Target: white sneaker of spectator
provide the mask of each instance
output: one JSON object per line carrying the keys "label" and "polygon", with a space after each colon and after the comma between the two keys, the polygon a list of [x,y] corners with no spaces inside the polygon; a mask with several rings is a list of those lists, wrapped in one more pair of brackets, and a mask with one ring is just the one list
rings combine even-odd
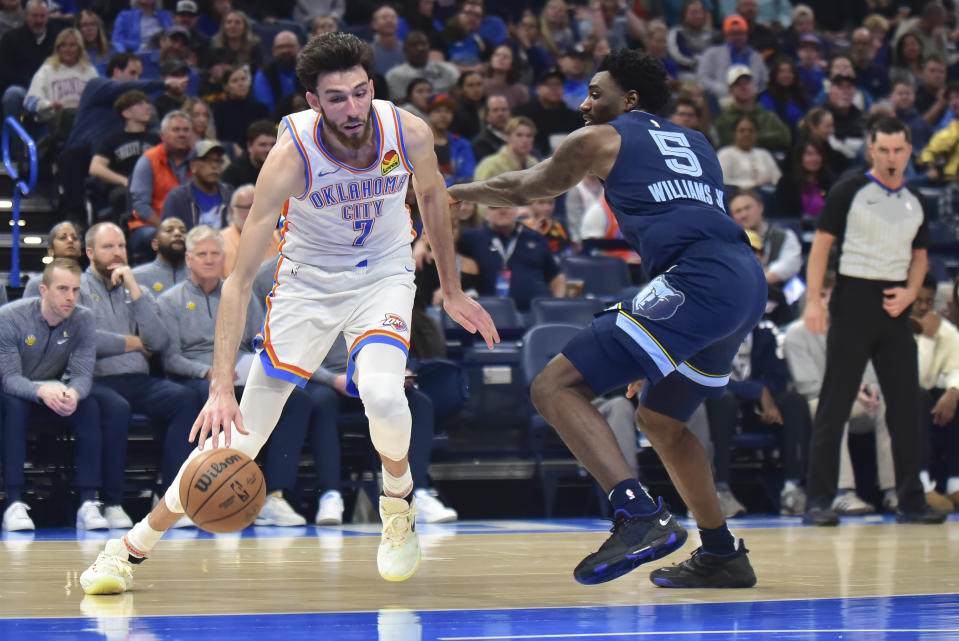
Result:
{"label": "white sneaker of spectator", "polygon": [[82,503],[77,512],[76,523],[76,528],[80,530],[94,530],[109,529],[109,523],[100,511],[101,502],[91,500],[87,500]]}
{"label": "white sneaker of spectator", "polygon": [[254,522],[255,526],[278,526],[283,527],[302,526],[306,524],[306,519],[294,510],[284,498],[281,491],[276,491],[268,495],[264,504]]}
{"label": "white sneaker of spectator", "polygon": [[340,492],[336,490],[327,490],[320,498],[317,512],[315,518],[315,525],[340,525],[343,521],[344,503]]}
{"label": "white sneaker of spectator", "polygon": [[26,512],[31,509],[27,504],[21,501],[15,501],[8,506],[3,514],[2,527],[2,531],[14,531],[35,530],[35,526],[32,520]]}
{"label": "white sneaker of spectator", "polygon": [[104,508],[103,515],[109,525],[109,529],[128,529],[133,527],[132,520],[120,505],[111,505]]}
{"label": "white sneaker of spectator", "polygon": [[456,521],[458,518],[458,514],[456,510],[446,505],[439,499],[438,494],[434,488],[419,488],[414,491],[416,502],[419,521],[425,523],[440,523]]}
{"label": "white sneaker of spectator", "polygon": [[860,515],[873,513],[876,511],[873,505],[864,501],[852,490],[841,490],[834,499],[831,507],[837,514],[844,515]]}

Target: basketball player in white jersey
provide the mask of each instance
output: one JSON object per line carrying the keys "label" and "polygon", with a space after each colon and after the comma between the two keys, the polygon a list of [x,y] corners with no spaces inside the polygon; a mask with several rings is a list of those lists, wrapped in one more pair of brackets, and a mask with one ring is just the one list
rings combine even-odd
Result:
{"label": "basketball player in white jersey", "polygon": [[[423,121],[385,101],[373,100],[372,53],[368,45],[353,35],[334,33],[315,37],[298,55],[297,72],[311,109],[285,117],[285,128],[262,168],[240,242],[236,267],[223,285],[217,321],[209,397],[190,434],[199,443],[191,458],[205,447],[229,446],[255,457],[273,430],[293,384],[303,385],[324,358],[334,339],[342,331],[351,350],[347,389],[361,398],[370,424],[371,439],[381,458],[384,495],[379,499],[383,530],[377,556],[378,570],[385,580],[404,581],[417,570],[421,558],[408,457],[411,422],[404,384],[414,287],[411,248],[413,233],[403,197],[411,180],[439,270],[446,312],[471,333],[479,332],[490,348],[499,339],[489,314],[462,292],[455,263],[445,182],[438,170],[431,130]],[[131,588],[133,571],[183,513],[178,490],[185,463],[170,489],[150,514],[119,539],[112,539],[79,580],[86,594],[117,594]],[[263,346],[254,362],[239,406],[234,395],[234,365],[254,276],[274,231],[279,211],[285,210],[280,257],[259,343]]]}

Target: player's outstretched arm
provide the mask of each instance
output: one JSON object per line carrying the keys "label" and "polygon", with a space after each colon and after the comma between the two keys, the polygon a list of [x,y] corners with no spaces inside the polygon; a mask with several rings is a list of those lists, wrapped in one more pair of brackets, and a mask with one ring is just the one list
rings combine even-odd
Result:
{"label": "player's outstretched arm", "polygon": [[240,433],[247,434],[234,393],[234,372],[237,349],[245,327],[246,315],[254,278],[275,230],[281,209],[288,198],[301,194],[307,184],[302,160],[288,132],[284,132],[276,146],[272,149],[259,174],[250,213],[244,225],[240,240],[235,268],[223,284],[215,328],[214,351],[209,397],[194,424],[190,434],[190,441],[196,439],[201,450],[207,437],[212,436],[212,447],[218,447],[219,433],[223,430],[224,446],[229,447],[231,440],[231,422]]}
{"label": "player's outstretched arm", "polygon": [[500,340],[494,324],[488,313],[476,302],[463,293],[456,266],[449,207],[449,200],[444,180],[438,169],[432,132],[422,120],[405,112],[401,112],[407,151],[414,170],[413,185],[417,198],[421,217],[429,238],[441,285],[445,309],[451,318],[471,333],[479,332],[490,349]]}
{"label": "player's outstretched arm", "polygon": [[455,201],[463,201],[495,206],[526,205],[536,200],[555,197],[577,185],[589,172],[605,178],[614,163],[619,149],[620,138],[613,127],[606,125],[595,125],[579,129],[571,133],[549,158],[526,170],[508,172],[483,181],[455,185],[449,188],[450,197]]}

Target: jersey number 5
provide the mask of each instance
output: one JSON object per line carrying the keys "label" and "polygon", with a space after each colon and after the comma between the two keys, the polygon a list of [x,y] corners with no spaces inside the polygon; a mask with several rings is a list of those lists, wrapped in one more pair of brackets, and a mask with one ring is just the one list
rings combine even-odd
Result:
{"label": "jersey number 5", "polygon": [[702,167],[694,151],[692,150],[685,134],[678,132],[670,132],[650,129],[649,132],[663,156],[667,157],[665,164],[671,170],[677,173],[697,177],[702,176]]}
{"label": "jersey number 5", "polygon": [[354,239],[353,244],[354,247],[363,246],[366,240],[372,231],[375,220],[373,219],[366,219],[362,220],[354,220],[353,225],[354,230],[361,233]]}

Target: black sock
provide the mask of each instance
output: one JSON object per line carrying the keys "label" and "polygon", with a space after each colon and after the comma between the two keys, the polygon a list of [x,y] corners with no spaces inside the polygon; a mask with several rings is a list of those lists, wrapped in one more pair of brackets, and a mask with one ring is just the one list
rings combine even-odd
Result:
{"label": "black sock", "polygon": [[720,556],[727,556],[736,553],[735,541],[725,522],[720,527],[713,529],[699,528],[703,551],[710,554]]}
{"label": "black sock", "polygon": [[411,505],[413,498],[413,490],[411,489],[409,493],[402,497],[396,497],[389,495],[384,492],[381,493],[381,496],[392,498],[401,498]]}
{"label": "black sock", "polygon": [[649,495],[636,478],[630,478],[619,483],[610,491],[609,496],[614,512],[618,510],[624,510],[632,515],[649,515],[658,511],[658,504]]}

